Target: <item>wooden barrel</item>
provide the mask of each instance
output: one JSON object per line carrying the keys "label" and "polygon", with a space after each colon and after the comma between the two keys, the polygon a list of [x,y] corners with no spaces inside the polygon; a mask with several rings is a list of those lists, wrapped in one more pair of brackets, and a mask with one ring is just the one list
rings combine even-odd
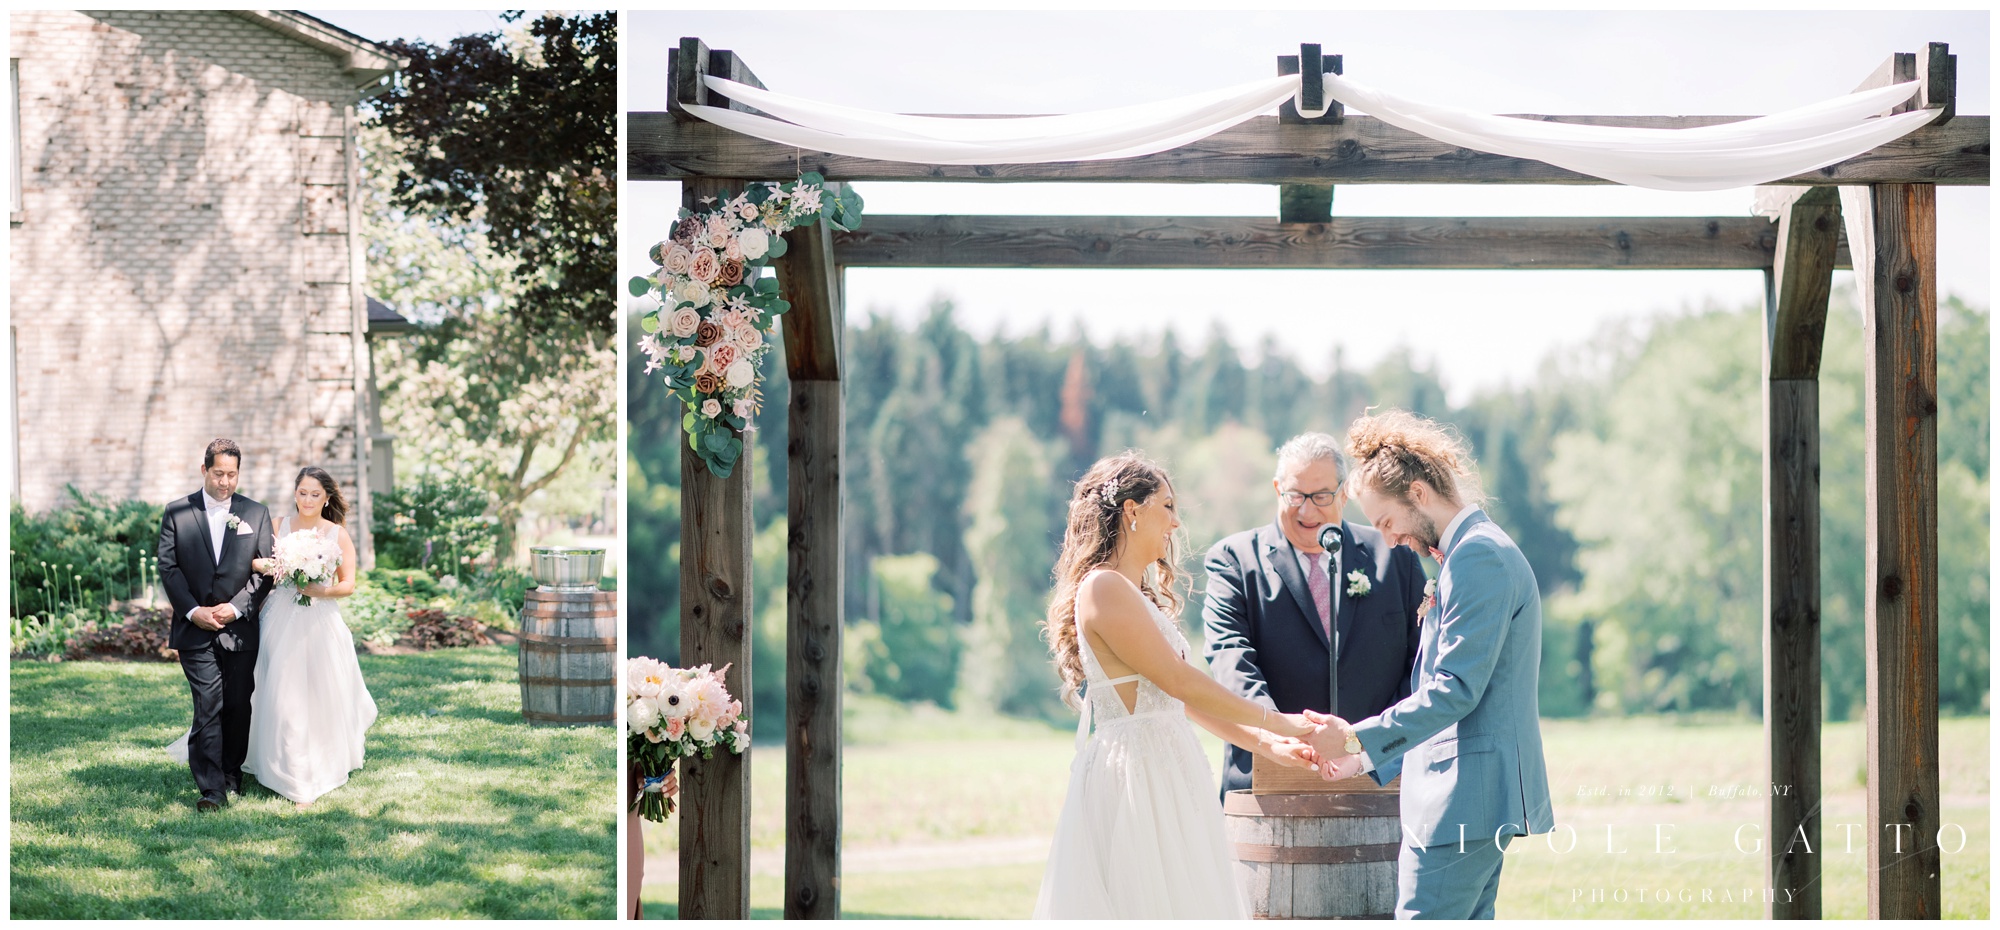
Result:
{"label": "wooden barrel", "polygon": [[1236,874],[1253,918],[1392,919],[1396,898],[1400,825],[1398,785],[1378,786],[1364,776],[1339,783],[1336,791],[1308,794],[1254,794],[1248,790],[1230,791],[1224,801],[1225,831],[1237,860]]}
{"label": "wooden barrel", "polygon": [[615,723],[617,642],[616,593],[528,590],[520,617],[521,631],[518,666],[524,718],[534,725],[607,725]]}

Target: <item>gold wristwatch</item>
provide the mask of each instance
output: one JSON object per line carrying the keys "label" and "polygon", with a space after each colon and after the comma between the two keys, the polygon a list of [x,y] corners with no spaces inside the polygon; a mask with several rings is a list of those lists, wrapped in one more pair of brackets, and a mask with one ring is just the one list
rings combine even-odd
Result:
{"label": "gold wristwatch", "polygon": [[1348,729],[1343,747],[1344,752],[1349,755],[1357,755],[1362,751],[1362,747],[1358,737],[1352,729]]}

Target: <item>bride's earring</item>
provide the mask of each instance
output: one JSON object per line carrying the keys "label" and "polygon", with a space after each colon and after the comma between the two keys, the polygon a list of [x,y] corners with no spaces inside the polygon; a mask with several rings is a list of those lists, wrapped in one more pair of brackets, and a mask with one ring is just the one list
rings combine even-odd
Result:
{"label": "bride's earring", "polygon": [[1136,519],[1129,524],[1129,528],[1131,532],[1136,532],[1137,528]]}

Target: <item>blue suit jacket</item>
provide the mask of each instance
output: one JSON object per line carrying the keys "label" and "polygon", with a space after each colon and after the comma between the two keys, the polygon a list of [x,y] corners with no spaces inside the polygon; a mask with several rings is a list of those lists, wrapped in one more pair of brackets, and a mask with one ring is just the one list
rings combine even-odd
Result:
{"label": "blue suit jacket", "polygon": [[[1213,546],[1206,557],[1206,594],[1203,604],[1205,654],[1211,674],[1227,688],[1259,704],[1292,714],[1308,708],[1330,713],[1328,640],[1293,547],[1276,523],[1230,536]],[[1350,720],[1372,715],[1410,694],[1411,672],[1418,650],[1418,608],[1425,580],[1419,557],[1406,547],[1390,547],[1376,529],[1342,522],[1341,579],[1331,592],[1339,637],[1339,706]],[[1225,744],[1222,791],[1250,788],[1251,753]],[[1366,596],[1349,595],[1346,573],[1358,570],[1371,580],[1371,589]]]}
{"label": "blue suit jacket", "polygon": [[1444,545],[1436,605],[1423,620],[1419,653],[1410,695],[1379,714],[1353,725],[1374,767],[1372,778],[1383,784],[1402,774],[1401,813],[1406,842],[1417,847],[1458,842],[1462,831],[1466,840],[1547,833],[1554,823],[1540,732],[1537,694],[1541,648],[1541,612],[1536,577],[1516,544],[1481,511],[1474,511]]}

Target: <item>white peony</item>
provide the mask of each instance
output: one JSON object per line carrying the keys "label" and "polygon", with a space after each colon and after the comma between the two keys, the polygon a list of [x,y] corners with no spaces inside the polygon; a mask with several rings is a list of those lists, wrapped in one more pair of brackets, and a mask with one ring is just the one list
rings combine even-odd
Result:
{"label": "white peony", "polygon": [[698,742],[706,742],[713,736],[715,731],[713,721],[698,717],[688,719],[688,735]]}
{"label": "white peony", "polygon": [[750,260],[755,260],[761,258],[768,252],[769,242],[767,233],[763,230],[752,227],[743,230],[738,236],[738,246],[744,258]]}
{"label": "white peony", "polygon": [[725,381],[731,389],[741,389],[750,386],[754,381],[756,374],[754,366],[746,359],[739,358],[727,367],[724,373]]}
{"label": "white peony", "polygon": [[628,731],[635,734],[641,734],[657,726],[661,720],[660,710],[653,698],[639,697],[628,702]]}

